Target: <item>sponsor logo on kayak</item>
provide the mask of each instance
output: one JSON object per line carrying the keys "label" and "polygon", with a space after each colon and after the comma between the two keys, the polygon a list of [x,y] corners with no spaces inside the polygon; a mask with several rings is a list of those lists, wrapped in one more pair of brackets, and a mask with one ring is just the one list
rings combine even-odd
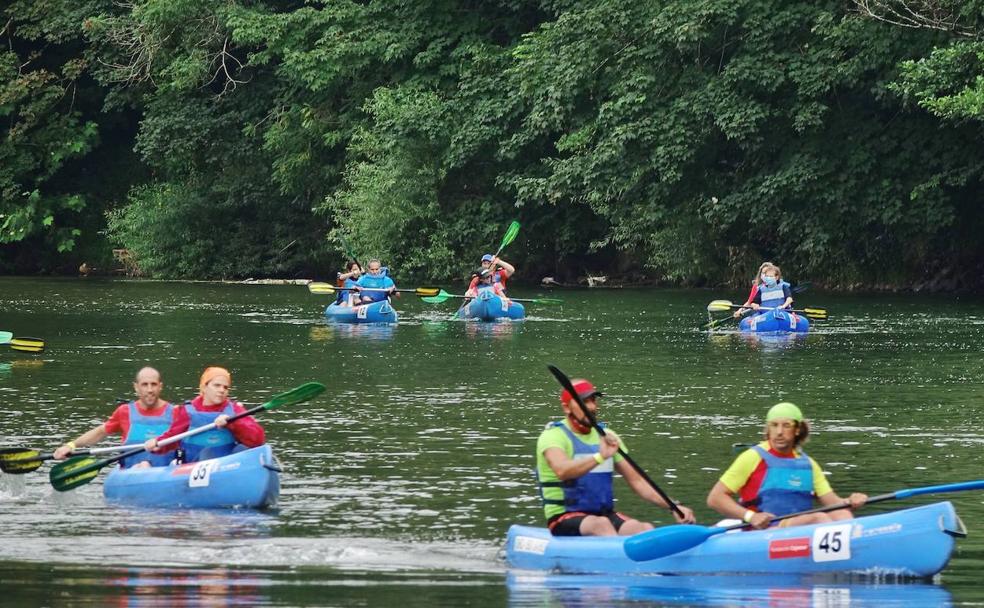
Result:
{"label": "sponsor logo on kayak", "polygon": [[861,525],[857,526],[853,534],[854,538],[875,536],[885,534],[892,534],[900,532],[903,526],[899,523],[893,523],[887,525],[874,528],[863,529]]}
{"label": "sponsor logo on kayak", "polygon": [[809,557],[811,553],[811,540],[808,536],[801,538],[797,538],[773,540],[769,542],[769,559],[779,559]]}
{"label": "sponsor logo on kayak", "polygon": [[513,549],[517,552],[532,553],[542,555],[545,553],[549,540],[533,537],[517,536],[514,541]]}

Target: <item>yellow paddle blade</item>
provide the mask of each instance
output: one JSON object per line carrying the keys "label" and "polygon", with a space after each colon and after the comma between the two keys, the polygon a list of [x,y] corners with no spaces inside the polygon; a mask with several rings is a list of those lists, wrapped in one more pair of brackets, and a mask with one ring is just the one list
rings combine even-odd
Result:
{"label": "yellow paddle blade", "polygon": [[437,296],[441,290],[437,288],[419,287],[414,290],[416,295],[422,297],[430,297]]}
{"label": "yellow paddle blade", "polygon": [[826,309],[810,308],[804,308],[803,311],[806,315],[814,315],[818,317],[822,317],[827,318],[828,314]]}
{"label": "yellow paddle blade", "polygon": [[708,304],[707,309],[708,312],[717,312],[728,311],[734,306],[731,301],[727,300],[714,300]]}
{"label": "yellow paddle blade", "polygon": [[15,337],[10,340],[10,346],[12,349],[24,352],[42,352],[45,347],[45,342],[41,339],[37,338]]}
{"label": "yellow paddle blade", "polygon": [[313,282],[308,284],[308,288],[311,293],[316,294],[334,294],[336,291],[336,287],[328,283],[320,282]]}

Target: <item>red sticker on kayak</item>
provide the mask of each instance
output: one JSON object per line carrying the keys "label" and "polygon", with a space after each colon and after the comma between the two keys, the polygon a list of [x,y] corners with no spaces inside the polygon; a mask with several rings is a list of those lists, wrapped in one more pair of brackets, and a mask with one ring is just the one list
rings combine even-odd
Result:
{"label": "red sticker on kayak", "polygon": [[781,559],[788,558],[809,557],[811,553],[811,538],[796,538],[775,540],[769,541],[769,559]]}

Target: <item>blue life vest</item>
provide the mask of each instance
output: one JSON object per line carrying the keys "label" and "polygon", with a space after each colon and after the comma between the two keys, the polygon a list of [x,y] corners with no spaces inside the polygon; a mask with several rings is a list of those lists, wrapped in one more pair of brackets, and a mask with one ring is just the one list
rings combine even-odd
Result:
{"label": "blue life vest", "polygon": [[344,281],[344,289],[340,290],[335,302],[337,304],[347,303],[351,288],[358,284],[357,282],[352,280],[353,279],[349,278]]}
{"label": "blue life vest", "polygon": [[[592,514],[611,513],[614,509],[614,498],[612,489],[614,460],[610,458],[577,479],[553,482],[540,482],[541,490],[541,497],[546,504],[563,504],[566,512],[584,512]],[[585,457],[594,458],[594,454],[599,453],[599,444],[588,444],[582,441],[560,420],[550,425],[562,428],[572,442],[574,451],[573,458]],[[552,500],[543,496],[543,487],[562,487],[564,500]]]}
{"label": "blue life vest", "polygon": [[[158,437],[170,428],[173,418],[173,405],[169,403],[165,406],[165,410],[160,416],[149,416],[141,413],[134,400],[128,404],[130,425],[127,434],[122,440],[122,445],[143,443],[148,439]],[[158,454],[145,451],[126,458],[121,461],[121,466],[125,468],[131,467],[141,462],[148,462],[153,466],[164,466],[170,463],[173,457],[170,453]]]}
{"label": "blue life vest", "polygon": [[776,285],[772,287],[768,287],[763,283],[759,285],[759,292],[761,300],[760,305],[764,308],[775,308],[779,307],[785,302],[786,298],[784,288],[788,288],[789,284],[784,281],[778,281]]}
{"label": "blue life vest", "polygon": [[[368,274],[362,275],[357,283],[361,287],[371,289],[387,289],[395,285],[391,278],[388,277],[385,272],[381,272],[380,275],[374,277]],[[388,298],[388,294],[382,291],[365,291],[361,293],[362,299],[369,298],[373,302],[385,300]]]}
{"label": "blue life vest", "polygon": [[[211,430],[188,437],[181,441],[181,446],[185,453],[184,462],[193,462],[203,459],[217,458],[232,453],[237,444],[233,435],[228,428],[216,428]],[[228,400],[225,407],[220,412],[201,412],[195,409],[190,401],[184,404],[190,419],[190,429],[213,423],[218,416],[224,414],[231,417],[235,414],[232,400]],[[201,454],[204,450],[208,450],[205,454]]]}
{"label": "blue life vest", "polygon": [[798,457],[790,458],[778,457],[760,446],[752,447],[765,460],[766,472],[756,497],[745,504],[757,507],[760,512],[768,512],[779,516],[811,509],[813,505],[813,489],[814,485],[812,464],[807,454],[801,451]]}

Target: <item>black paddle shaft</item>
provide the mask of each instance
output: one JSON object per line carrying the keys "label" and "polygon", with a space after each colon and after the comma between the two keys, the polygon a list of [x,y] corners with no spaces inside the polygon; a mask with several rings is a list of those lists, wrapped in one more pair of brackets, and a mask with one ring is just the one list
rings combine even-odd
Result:
{"label": "black paddle shaft", "polygon": [[[606,435],[604,428],[600,426],[593,414],[589,411],[568,377],[554,365],[548,365],[549,370],[559,382],[573,397],[592,427],[602,436]],[[669,506],[669,509],[681,519],[686,517],[676,504],[619,445],[618,452],[628,464],[632,467]]]}

